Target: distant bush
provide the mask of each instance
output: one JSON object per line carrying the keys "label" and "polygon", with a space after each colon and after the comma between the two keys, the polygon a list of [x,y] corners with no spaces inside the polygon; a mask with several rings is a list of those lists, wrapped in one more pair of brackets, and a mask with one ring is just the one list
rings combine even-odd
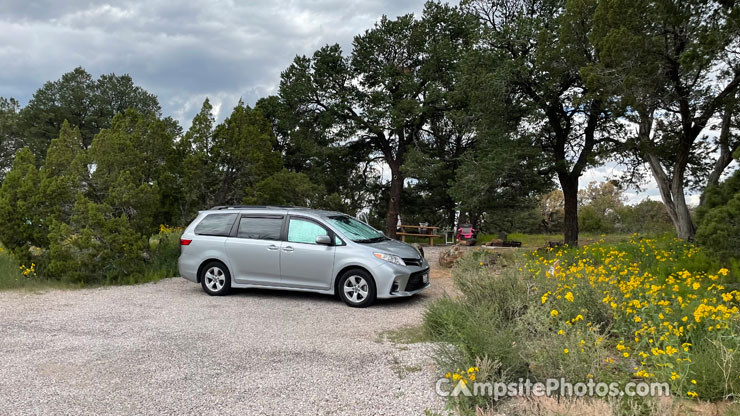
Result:
{"label": "distant bush", "polygon": [[736,171],[732,176],[719,185],[707,188],[703,196],[704,202],[697,210],[697,224],[696,241],[724,259],[740,259],[740,171]]}

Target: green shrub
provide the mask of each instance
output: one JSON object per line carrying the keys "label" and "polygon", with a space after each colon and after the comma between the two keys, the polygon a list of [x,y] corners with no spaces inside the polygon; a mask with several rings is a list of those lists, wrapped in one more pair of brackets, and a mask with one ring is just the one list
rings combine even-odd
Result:
{"label": "green shrub", "polygon": [[[133,283],[141,281],[151,280],[149,267],[153,261],[147,240],[133,229],[125,216],[114,216],[111,207],[104,204],[95,204],[79,194],[70,225],[56,222],[52,225],[50,234],[51,246],[49,252],[49,264],[46,272],[51,276],[57,276],[62,280],[83,285],[107,283]],[[160,244],[162,253],[165,258],[171,255],[170,244]],[[157,269],[167,268],[162,264],[156,264]]]}
{"label": "green shrub", "polygon": [[[700,397],[706,400],[715,401],[732,399],[733,395],[740,391],[740,339],[734,336],[717,339],[706,338],[698,341],[691,356],[692,362],[691,371],[685,378],[684,383],[689,387],[693,387]],[[695,379],[696,385],[690,381]]]}
{"label": "green shrub", "polygon": [[740,259],[740,171],[736,171],[732,176],[719,185],[708,187],[703,195],[703,203],[697,210],[697,224],[696,241],[709,249],[725,260],[733,258]]}
{"label": "green shrub", "polygon": [[[183,229],[161,226],[160,233],[152,237],[150,241],[151,259],[147,262],[144,275],[142,281],[154,281],[175,276],[179,273],[177,264],[180,253],[180,236]],[[129,282],[136,283],[139,281]]]}
{"label": "green shrub", "polygon": [[486,262],[481,256],[467,256],[454,270],[455,287],[462,293],[461,299],[442,298],[430,305],[424,316],[424,327],[431,340],[443,341],[454,346],[455,357],[443,352],[442,365],[446,368],[467,367],[474,364],[477,358],[487,357],[500,363],[502,372],[512,377],[524,376],[527,372],[526,364],[518,354],[518,348],[515,343],[516,321],[526,310],[527,299],[527,290],[509,266],[502,274],[491,275],[487,273]]}

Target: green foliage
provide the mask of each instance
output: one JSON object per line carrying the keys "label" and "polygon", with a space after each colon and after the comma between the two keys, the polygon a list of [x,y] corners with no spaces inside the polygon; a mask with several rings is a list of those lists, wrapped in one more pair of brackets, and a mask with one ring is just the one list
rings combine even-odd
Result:
{"label": "green foliage", "polygon": [[386,212],[386,229],[390,235],[395,235],[395,219],[400,212],[404,176],[401,169],[412,144],[424,140],[428,133],[427,127],[443,114],[443,109],[455,106],[450,92],[454,87],[455,54],[471,45],[471,20],[449,5],[428,2],[420,20],[409,14],[391,20],[384,16],[372,29],[354,38],[351,56],[343,56],[339,45],[328,45],[318,50],[310,57],[300,56],[282,73],[279,93],[280,99],[295,115],[319,124],[330,137],[311,135],[334,143],[359,148],[357,155],[367,156],[373,153],[386,162],[392,173]]}
{"label": "green foliage", "polygon": [[238,204],[243,199],[246,189],[255,185],[278,171],[282,168],[282,161],[279,153],[273,149],[276,145],[271,126],[260,110],[251,108],[240,102],[226,120],[215,128],[213,150],[215,163],[212,167],[223,173],[219,176],[220,182],[216,192],[218,203],[229,204]]}
{"label": "green foliage", "polygon": [[[646,233],[658,235],[673,231],[673,225],[664,204],[646,199],[635,205],[626,205],[624,201],[623,190],[611,182],[590,182],[586,189],[579,190],[579,228],[587,234],[638,233]],[[542,231],[552,233],[559,230],[563,220],[563,196],[561,191],[555,190],[540,197],[539,206],[540,213],[542,220]]]}
{"label": "green foliage", "polygon": [[350,213],[356,213],[365,207],[366,203],[373,196],[369,188],[380,179],[378,173],[370,167],[372,149],[363,142],[347,142],[343,140],[343,132],[332,134],[331,126],[335,121],[334,116],[326,112],[317,113],[296,108],[297,101],[286,92],[280,96],[271,96],[258,101],[256,107],[262,110],[266,118],[271,122],[277,142],[277,148],[282,154],[285,168],[292,172],[307,174],[312,182],[323,189],[327,197],[315,202],[314,206]]}
{"label": "green foliage", "polygon": [[664,204],[661,202],[646,199],[634,205],[625,206],[617,211],[621,222],[620,231],[628,233],[642,233],[652,235],[660,235],[675,232],[673,225]]}
{"label": "green foliage", "polygon": [[178,199],[181,191],[177,180],[171,179],[178,171],[179,159],[174,144],[179,128],[169,119],[162,120],[151,114],[142,114],[130,110],[116,116],[110,129],[103,130],[96,136],[86,155],[86,164],[92,167],[87,189],[95,190],[87,195],[92,201],[110,206],[115,216],[125,215],[137,232],[148,235],[156,231],[158,224],[176,223],[180,218],[179,204]]}
{"label": "green foliage", "polygon": [[[537,155],[541,153],[508,137],[487,138],[479,140],[475,147],[466,153],[462,159],[455,178],[448,191],[457,203],[462,214],[467,214],[468,221],[480,228],[484,228],[490,231],[506,232],[531,230],[531,226],[525,229],[526,215],[531,214],[541,193],[547,191],[552,184],[536,172],[542,165]],[[508,148],[506,152],[499,151],[503,147]],[[485,221],[481,220],[484,215]]]}
{"label": "green foliage", "polygon": [[65,121],[60,131],[59,137],[52,140],[48,150],[45,162],[40,171],[41,179],[39,189],[42,206],[38,211],[42,217],[46,233],[53,220],[65,222],[71,217],[76,194],[82,190],[82,182],[86,175],[86,167],[84,163],[81,135],[78,128],[73,128]]}
{"label": "green foliage", "polygon": [[615,231],[615,225],[613,220],[611,221],[601,214],[592,206],[584,206],[579,211],[579,229],[588,232],[594,232],[611,233]]}
{"label": "green foliage", "polygon": [[725,260],[732,258],[740,260],[740,171],[736,171],[731,177],[719,185],[707,188],[703,197],[703,203],[697,210],[697,219],[698,227],[696,237],[698,243],[707,247]]}
{"label": "green foliage", "polygon": [[20,106],[17,100],[0,97],[0,183],[12,166],[14,155],[21,145],[21,139],[19,126],[20,120],[19,114]]}
{"label": "green foliage", "polygon": [[213,107],[207,98],[202,105],[201,109],[192,120],[191,126],[178,143],[179,153],[185,155],[182,164],[182,189],[189,190],[181,195],[182,207],[182,220],[186,221],[192,218],[199,209],[207,208],[217,205],[215,201],[218,184],[218,178],[210,166],[214,160],[214,144],[213,131],[215,123],[215,119],[212,113]]}
{"label": "green foliage", "polygon": [[692,371],[691,376],[696,382],[695,389],[701,398],[711,401],[720,401],[729,399],[728,392],[735,392],[740,391],[740,379],[737,374],[737,367],[740,362],[740,342],[738,337],[726,337],[722,339],[718,339],[714,338],[697,340],[692,358]]}
{"label": "green foliage", "polygon": [[455,286],[461,293],[465,300],[444,298],[434,302],[425,313],[424,320],[425,330],[430,339],[451,344],[457,354],[451,354],[452,350],[440,351],[443,365],[445,369],[464,368],[475,364],[477,358],[488,357],[499,361],[502,366],[501,371],[514,379],[527,374],[526,363],[522,360],[514,343],[516,322],[525,310],[527,289],[524,282],[514,273],[503,273],[493,278],[481,264],[481,260],[471,256],[460,262],[453,271]]}
{"label": "green foliage", "polygon": [[[737,19],[740,8],[737,3],[718,0],[653,1],[649,0],[601,0],[595,9],[591,37],[601,61],[589,64],[582,72],[589,88],[601,95],[609,98],[615,112],[633,125],[634,132],[627,142],[625,158],[636,157],[639,162],[631,164],[637,171],[630,170],[630,176],[641,178],[647,164],[658,185],[680,238],[694,238],[694,225],[685,201],[684,188],[699,190],[716,182],[732,160],[731,153],[740,146],[737,134],[730,133],[737,125],[736,104],[740,78],[738,55],[726,53],[735,47],[739,35]],[[720,135],[705,134],[705,128],[711,126],[716,115],[720,116]]]}
{"label": "green foliage", "polygon": [[0,241],[9,249],[18,253],[32,246],[44,246],[46,242],[46,232],[45,225],[41,216],[41,206],[42,202],[38,192],[40,180],[40,175],[35,163],[35,157],[29,148],[23,148],[17,153],[11,170],[7,175],[0,188],[0,221],[3,225],[0,229]]}
{"label": "green foliage", "polygon": [[4,247],[0,246],[0,289],[4,289],[16,287],[20,285],[19,282],[26,281],[25,277],[20,270],[18,264],[8,251]]}
{"label": "green foliage", "polygon": [[142,275],[144,271],[144,251],[147,247],[146,239],[133,229],[125,215],[117,216],[109,205],[95,203],[78,194],[70,224],[56,222],[52,225],[49,237],[50,241],[48,275],[57,276],[66,281],[83,284],[100,283],[122,283],[133,277]]}
{"label": "green foliage", "polygon": [[168,230],[162,230],[156,235],[151,237],[149,245],[151,256],[145,264],[145,270],[142,276],[129,276],[127,283],[133,284],[142,281],[154,281],[179,275],[178,274],[178,259],[180,255],[180,237],[183,229],[176,228]]}
{"label": "green foliage", "polygon": [[307,175],[293,172],[283,169],[277,173],[261,181],[255,185],[253,189],[249,189],[243,201],[245,204],[262,205],[260,204],[285,206],[312,206],[319,197],[319,187],[311,182]]}
{"label": "green foliage", "polygon": [[25,144],[30,147],[38,158],[43,158],[50,141],[57,136],[65,120],[80,129],[83,146],[88,147],[99,130],[110,127],[113,116],[130,108],[145,114],[151,113],[159,117],[160,107],[156,97],[135,85],[129,75],[118,76],[114,74],[103,75],[95,81],[83,68],[79,67],[61,76],[59,80],[47,83],[35,93],[28,104],[20,111],[22,135]]}
{"label": "green foliage", "polygon": [[50,280],[37,273],[35,263],[31,263],[21,264],[14,255],[0,244],[0,290],[17,289],[23,289],[40,290],[52,288],[67,288],[71,285],[54,280]]}
{"label": "green foliage", "polygon": [[522,169],[529,175],[540,173],[547,179],[557,177],[565,197],[563,229],[565,240],[571,244],[578,244],[577,200],[578,180],[586,169],[600,164],[610,157],[616,143],[622,139],[620,130],[608,111],[602,98],[591,94],[581,74],[581,68],[599,60],[588,34],[596,1],[551,1],[467,0],[462,7],[481,21],[480,45],[466,57],[461,85],[469,92],[473,112],[478,119],[481,135],[511,141],[511,146],[497,145],[498,157],[514,165],[517,160],[526,161],[529,166]]}
{"label": "green foliage", "polygon": [[270,123],[259,108],[253,109],[240,101],[223,123],[214,127],[215,123],[210,102],[206,99],[200,111],[195,117],[190,128],[179,144],[179,154],[183,155],[182,170],[182,187],[188,190],[186,195],[176,196],[185,201],[181,208],[183,220],[189,220],[197,211],[216,205],[239,204],[248,197],[254,198],[255,187],[260,183],[263,188],[271,184],[265,180],[282,171],[283,163],[280,153],[276,150],[277,144]]}
{"label": "green foliage", "polygon": [[176,198],[180,191],[172,189],[173,181],[167,180],[177,173],[174,139],[177,128],[168,120],[161,120],[152,115],[142,115],[131,110],[116,117],[111,127],[100,132],[89,149],[84,151],[80,130],[64,122],[57,137],[51,141],[43,167],[36,168],[35,157],[27,147],[19,151],[13,167],[0,189],[0,218],[6,225],[0,233],[0,239],[15,255],[19,263],[36,265],[35,272],[43,279],[61,280],[73,284],[117,283],[143,280],[148,272],[147,260],[152,258],[144,236],[154,233],[159,225],[179,216],[179,212],[168,211],[167,197]]}

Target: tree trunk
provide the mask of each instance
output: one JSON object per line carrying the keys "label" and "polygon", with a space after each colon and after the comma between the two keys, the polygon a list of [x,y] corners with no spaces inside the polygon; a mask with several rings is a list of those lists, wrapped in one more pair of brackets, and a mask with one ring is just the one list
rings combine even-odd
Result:
{"label": "tree trunk", "polygon": [[578,175],[559,175],[559,178],[564,198],[564,241],[568,246],[577,247],[578,243],[579,228],[578,223]]}
{"label": "tree trunk", "polygon": [[674,223],[678,237],[692,242],[695,234],[695,228],[687,205],[684,197],[683,186],[680,186],[679,189],[672,190],[676,211],[677,221]]}
{"label": "tree trunk", "polygon": [[388,161],[391,172],[390,195],[388,209],[386,219],[386,235],[391,238],[396,238],[396,233],[398,217],[400,213],[401,201],[404,179],[401,173],[401,163],[397,161]]}
{"label": "tree trunk", "polygon": [[[734,151],[738,145],[730,146],[730,132],[735,101],[732,101],[726,105],[722,116],[722,120],[719,138],[719,147],[720,153],[708,178],[705,189],[718,184],[722,174],[727,166],[732,162]],[[702,192],[700,205],[704,203],[704,192]]]}
{"label": "tree trunk", "polygon": [[456,215],[456,208],[454,205],[448,210],[447,219],[447,226],[450,228],[454,228],[456,227],[456,223],[455,219]]}
{"label": "tree trunk", "polygon": [[676,230],[677,237],[689,240],[693,240],[695,230],[685,198],[682,177],[681,175],[675,176],[670,182],[657,157],[652,154],[648,154],[647,159],[654,178],[658,186],[664,206],[672,221]]}
{"label": "tree trunk", "polygon": [[677,237],[693,241],[695,230],[685,198],[684,189],[684,171],[685,161],[682,165],[682,159],[680,156],[678,162],[674,169],[671,187],[671,192],[677,219],[674,224],[676,229]]}

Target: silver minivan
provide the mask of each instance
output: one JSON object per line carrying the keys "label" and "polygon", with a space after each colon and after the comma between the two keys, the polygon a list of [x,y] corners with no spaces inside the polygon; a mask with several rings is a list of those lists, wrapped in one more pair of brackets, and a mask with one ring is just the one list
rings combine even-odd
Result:
{"label": "silver minivan", "polygon": [[376,299],[411,296],[429,287],[429,266],[421,251],[408,244],[390,239],[381,232],[358,220],[343,213],[302,208],[238,206],[220,206],[201,212],[185,230],[181,238],[181,253],[178,264],[181,277],[200,284],[208,295],[224,295],[232,288],[261,288],[306,291],[338,295],[351,307],[365,307],[371,305]]}

